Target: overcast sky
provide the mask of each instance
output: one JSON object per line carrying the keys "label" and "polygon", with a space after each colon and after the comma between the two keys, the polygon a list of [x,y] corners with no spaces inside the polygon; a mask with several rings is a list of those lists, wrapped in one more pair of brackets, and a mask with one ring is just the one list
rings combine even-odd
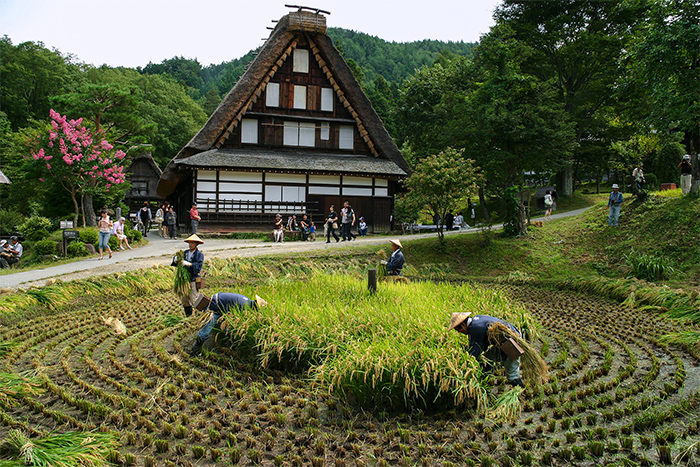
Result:
{"label": "overcast sky", "polygon": [[[98,65],[136,67],[178,56],[199,60],[202,65],[216,64],[238,58],[261,45],[269,34],[267,27],[290,11],[282,0],[20,0],[0,0],[0,35],[8,35],[15,45],[26,41],[43,42],[46,47],[75,55],[79,61]],[[475,42],[494,24],[492,13],[499,0],[430,0],[426,1],[408,0],[309,0],[302,2],[286,2],[300,4],[331,11],[326,21],[329,27],[340,27],[366,33],[389,41],[406,42],[428,39]]]}

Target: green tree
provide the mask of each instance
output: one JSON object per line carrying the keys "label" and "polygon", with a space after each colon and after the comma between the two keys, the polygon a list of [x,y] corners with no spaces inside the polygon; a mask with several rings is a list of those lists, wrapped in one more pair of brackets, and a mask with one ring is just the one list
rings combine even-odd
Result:
{"label": "green tree", "polygon": [[0,111],[5,112],[14,130],[25,125],[30,118],[41,119],[48,115],[50,107],[50,98],[63,92],[71,81],[79,76],[80,67],[72,62],[72,57],[63,55],[57,50],[50,51],[40,42],[25,42],[14,46],[9,37],[3,36],[0,41]]}
{"label": "green tree", "polygon": [[[407,191],[403,198],[397,201],[399,211],[406,211],[403,206],[405,204],[414,208],[419,207],[433,213],[437,213],[442,219],[446,218],[448,213],[455,210],[464,203],[465,199],[475,194],[482,181],[482,177],[473,160],[465,158],[462,150],[448,148],[435,155],[425,157],[418,163],[410,177],[404,181]],[[441,224],[438,228],[439,241],[444,242],[444,234]]]}
{"label": "green tree", "polygon": [[552,2],[539,2],[520,0],[504,0],[495,13],[497,24],[490,34],[504,34],[528,46],[531,51],[530,59],[522,64],[522,71],[532,75],[544,82],[552,82],[559,92],[559,98],[574,124],[578,146],[574,151],[572,163],[565,165],[561,182],[561,193],[567,195],[573,191],[573,179],[575,163],[590,142],[596,143],[608,120],[600,117],[599,112],[604,108],[615,104],[613,89],[620,74],[620,57],[625,47],[630,29],[638,20],[641,2],[630,2],[587,0],[560,0]]}
{"label": "green tree", "polygon": [[160,64],[156,64],[149,62],[147,66],[143,68],[143,73],[151,75],[156,74],[167,74],[176,81],[184,83],[188,87],[198,91],[198,92],[203,88],[204,82],[202,75],[202,67],[197,59],[187,59],[181,56],[163,60]]}
{"label": "green tree", "polygon": [[134,83],[139,87],[142,98],[138,113],[152,128],[148,141],[154,145],[153,158],[159,166],[164,167],[177,153],[199,130],[207,119],[206,113],[190,96],[187,88],[167,76],[155,75],[141,75],[136,77]]}
{"label": "green tree", "polygon": [[[680,160],[674,147],[680,137],[687,153],[697,155],[700,150],[700,5],[693,0],[658,0],[645,2],[646,8],[633,31],[633,35],[622,61],[626,68],[626,75],[620,80],[617,95],[623,105],[624,114],[640,133],[649,133],[662,138],[662,153],[674,159],[659,161],[661,167],[676,166]],[[697,192],[700,182],[700,164],[694,163],[693,191]]]}

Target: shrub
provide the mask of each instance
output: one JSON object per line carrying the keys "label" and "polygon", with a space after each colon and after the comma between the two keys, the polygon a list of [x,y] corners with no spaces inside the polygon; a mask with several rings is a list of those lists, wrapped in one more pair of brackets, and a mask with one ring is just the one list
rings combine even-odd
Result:
{"label": "shrub", "polygon": [[93,228],[87,228],[80,231],[79,235],[80,237],[80,241],[86,244],[90,244],[97,245],[99,240],[99,234],[97,229]]}
{"label": "shrub", "polygon": [[37,255],[43,256],[46,255],[52,255],[56,253],[56,242],[52,240],[38,240],[34,245],[34,249]]}
{"label": "shrub", "polygon": [[68,255],[72,257],[76,257],[85,256],[89,254],[84,242],[79,240],[68,243],[67,250]]}
{"label": "shrub", "polygon": [[0,212],[0,235],[12,235],[18,228],[18,226],[24,223],[26,219],[21,213],[15,211],[3,209]]}
{"label": "shrub", "polygon": [[19,226],[19,229],[27,240],[36,241],[44,239],[49,236],[49,231],[52,228],[52,224],[50,220],[44,217],[36,216],[32,216]]}
{"label": "shrub", "polygon": [[138,230],[132,229],[129,222],[127,222],[124,229],[124,233],[127,237],[127,238],[130,243],[142,241],[142,234]]}

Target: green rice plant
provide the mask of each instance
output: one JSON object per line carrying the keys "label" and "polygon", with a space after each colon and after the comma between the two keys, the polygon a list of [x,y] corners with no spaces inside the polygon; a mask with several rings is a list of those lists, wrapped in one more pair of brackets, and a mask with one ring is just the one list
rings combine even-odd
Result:
{"label": "green rice plant", "polygon": [[10,340],[7,340],[0,342],[0,357],[4,356],[11,351],[14,347],[18,346],[19,342],[17,341]]}
{"label": "green rice plant", "polygon": [[31,439],[20,430],[11,430],[3,440],[0,450],[0,465],[31,465],[65,467],[92,466],[97,467],[110,465],[107,459],[108,453],[117,447],[117,439],[113,434],[97,432],[72,432],[60,434],[54,434],[38,439]]}
{"label": "green rice plant", "polygon": [[492,407],[486,411],[488,417],[497,421],[508,422],[515,422],[517,419],[521,412],[520,394],[522,393],[523,389],[517,386],[500,394],[495,401]]}
{"label": "green rice plant", "polygon": [[32,377],[26,374],[19,375],[10,373],[0,372],[0,407],[10,407],[14,406],[26,396],[35,396],[40,394],[44,391],[41,379],[36,377]]}
{"label": "green rice plant", "polygon": [[352,395],[360,404],[399,407],[421,407],[441,405],[461,405],[474,400],[483,410],[486,402],[484,384],[481,380],[478,362],[462,350],[465,337],[445,330],[451,311],[469,311],[483,314],[498,308],[502,317],[521,327],[536,328],[531,318],[511,304],[504,295],[474,286],[425,283],[385,283],[375,295],[370,295],[363,282],[338,274],[325,275],[312,273],[307,281],[278,284],[272,289],[260,288],[253,293],[276,298],[268,306],[259,310],[249,310],[223,315],[221,328],[227,329],[236,349],[256,357],[262,366],[307,371],[315,381],[342,395]]}
{"label": "green rice plant", "polygon": [[631,274],[638,279],[642,279],[652,281],[667,279],[670,275],[674,273],[674,269],[667,261],[664,257],[659,257],[654,255],[641,253],[633,249],[628,254],[622,255],[631,270]]}
{"label": "green rice plant", "polygon": [[175,271],[173,286],[173,291],[176,296],[181,296],[187,293],[190,288],[190,282],[191,280],[189,272],[182,264],[184,257],[184,251],[179,249],[176,255],[177,265]]}

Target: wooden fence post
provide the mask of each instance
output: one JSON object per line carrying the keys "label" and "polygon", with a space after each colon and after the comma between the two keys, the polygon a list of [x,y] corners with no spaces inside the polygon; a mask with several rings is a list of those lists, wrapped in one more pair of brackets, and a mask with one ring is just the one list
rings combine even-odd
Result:
{"label": "wooden fence post", "polygon": [[372,295],[376,293],[377,289],[377,269],[369,269],[368,274],[368,288],[370,292]]}

